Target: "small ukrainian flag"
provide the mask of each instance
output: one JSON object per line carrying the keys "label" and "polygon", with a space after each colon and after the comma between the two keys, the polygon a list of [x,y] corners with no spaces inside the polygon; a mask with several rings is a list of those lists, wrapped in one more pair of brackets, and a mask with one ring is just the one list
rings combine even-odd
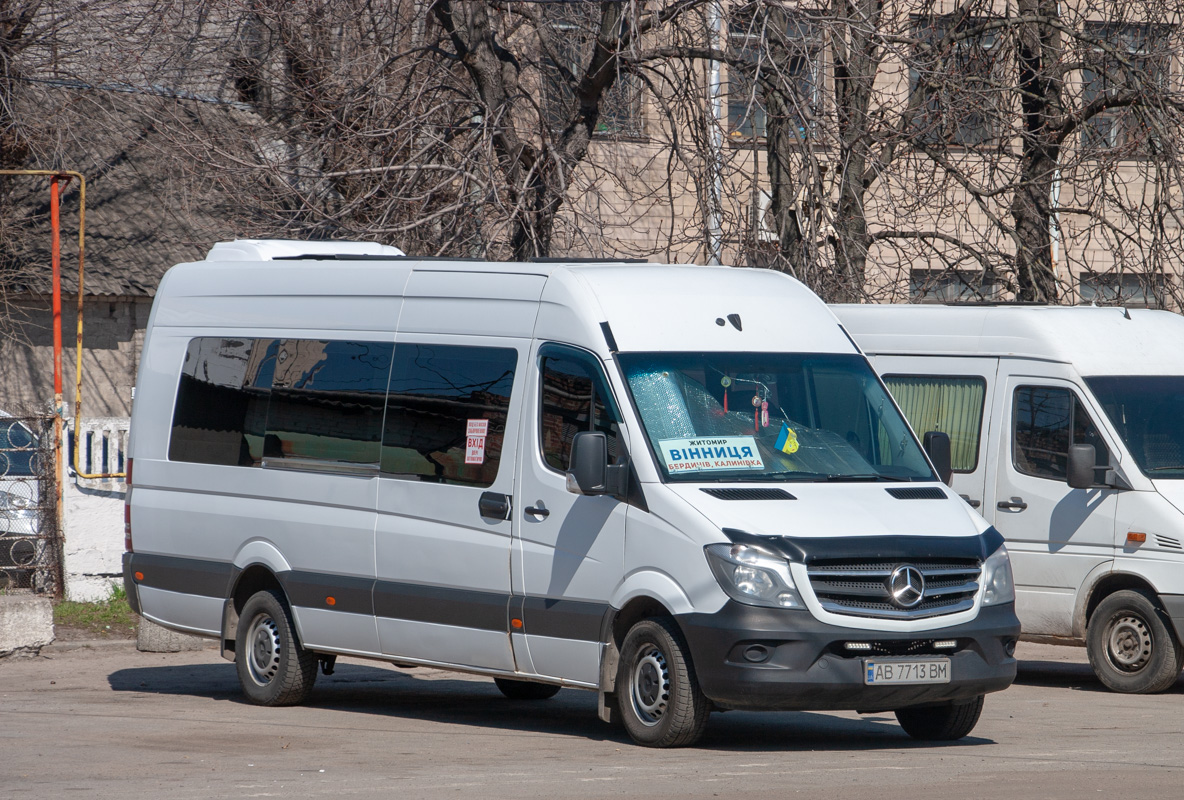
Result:
{"label": "small ukrainian flag", "polygon": [[775,446],[779,450],[787,454],[794,454],[799,448],[799,443],[795,432],[783,421]]}

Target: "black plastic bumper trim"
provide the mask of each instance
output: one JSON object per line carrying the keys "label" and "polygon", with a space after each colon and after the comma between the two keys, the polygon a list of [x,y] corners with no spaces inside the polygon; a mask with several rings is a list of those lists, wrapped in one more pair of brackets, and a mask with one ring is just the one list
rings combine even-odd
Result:
{"label": "black plastic bumper trim", "polygon": [[[200,596],[222,598],[229,595],[233,563],[192,558],[135,553],[124,553],[125,582],[129,580],[135,585]],[[133,577],[137,571],[145,576],[139,582]]]}
{"label": "black plastic bumper trim", "polygon": [[[720,708],[759,710],[838,710],[883,711],[914,705],[966,699],[1007,688],[1016,676],[1016,659],[1006,651],[1021,631],[1012,603],[981,609],[976,619],[968,623],[912,633],[843,628],[822,623],[806,611],[753,607],[730,601],[718,613],[676,615],[689,647],[702,692]],[[863,658],[856,653],[843,658],[844,644],[852,641],[897,642],[936,639],[958,639],[960,649],[950,654],[952,675],[951,683],[901,686],[866,686],[863,681]],[[762,647],[767,656],[759,663],[748,662],[742,654],[754,646]]]}

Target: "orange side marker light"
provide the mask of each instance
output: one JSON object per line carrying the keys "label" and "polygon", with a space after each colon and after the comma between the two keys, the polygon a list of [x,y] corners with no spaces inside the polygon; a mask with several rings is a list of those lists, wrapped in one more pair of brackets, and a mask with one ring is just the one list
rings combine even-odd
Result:
{"label": "orange side marker light", "polygon": [[142,572],[138,571],[134,573],[134,577],[137,582],[143,581],[144,577]]}
{"label": "orange side marker light", "polygon": [[327,605],[332,606],[336,605],[336,599],[332,596],[327,596],[326,601]]}
{"label": "orange side marker light", "polygon": [[514,629],[523,629],[523,620],[516,618],[511,619],[511,624]]}
{"label": "orange side marker light", "polygon": [[1142,532],[1128,532],[1126,539],[1128,545],[1145,543],[1147,539],[1147,534]]}

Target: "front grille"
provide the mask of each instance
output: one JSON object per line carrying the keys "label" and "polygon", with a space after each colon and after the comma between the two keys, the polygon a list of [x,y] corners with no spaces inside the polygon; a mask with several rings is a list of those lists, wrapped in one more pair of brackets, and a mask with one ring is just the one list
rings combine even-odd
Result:
{"label": "front grille", "polygon": [[[823,609],[832,613],[856,616],[891,619],[915,619],[956,613],[973,608],[982,566],[977,559],[850,560],[831,559],[812,562],[807,568],[810,585]],[[925,580],[921,602],[912,608],[902,608],[892,601],[889,583],[894,569],[905,564],[918,568]]]}

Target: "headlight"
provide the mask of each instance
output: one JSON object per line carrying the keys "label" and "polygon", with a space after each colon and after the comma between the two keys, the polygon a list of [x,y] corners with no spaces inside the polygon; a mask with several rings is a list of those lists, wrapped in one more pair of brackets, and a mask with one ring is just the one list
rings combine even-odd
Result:
{"label": "headlight", "polygon": [[1009,557],[1005,547],[1001,545],[984,563],[982,577],[984,589],[982,605],[986,606],[1010,602],[1014,602],[1015,598],[1013,575]]}
{"label": "headlight", "polygon": [[733,599],[751,605],[784,608],[802,608],[803,604],[794,586],[787,561],[748,545],[719,543],[706,546],[705,551],[708,561],[722,589]]}

